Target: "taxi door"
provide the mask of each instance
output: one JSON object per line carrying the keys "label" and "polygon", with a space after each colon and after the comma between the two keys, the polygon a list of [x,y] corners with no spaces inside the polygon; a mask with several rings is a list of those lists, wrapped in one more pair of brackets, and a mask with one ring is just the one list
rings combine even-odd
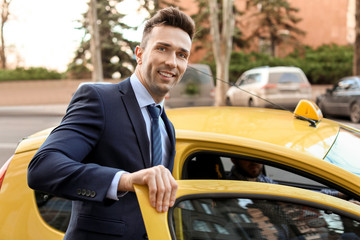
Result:
{"label": "taxi door", "polygon": [[210,180],[177,180],[179,186],[175,205],[165,213],[159,213],[150,205],[147,186],[134,186],[137,195],[149,239],[157,240],[176,239],[186,240],[195,239],[199,240],[206,239],[311,239],[360,239],[360,206],[344,200],[316,192],[297,188],[266,183]]}

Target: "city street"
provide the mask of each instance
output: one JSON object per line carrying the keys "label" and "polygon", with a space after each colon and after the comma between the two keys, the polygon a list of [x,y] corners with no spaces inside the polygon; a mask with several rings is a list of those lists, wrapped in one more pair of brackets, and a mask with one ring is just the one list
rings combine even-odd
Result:
{"label": "city street", "polygon": [[38,108],[33,108],[25,107],[16,109],[11,111],[10,108],[4,110],[4,107],[0,107],[0,167],[10,157],[11,157],[14,152],[19,141],[23,138],[38,131],[46,128],[55,126],[60,122],[62,117],[61,112],[65,112],[65,110],[59,109],[59,113],[52,111],[45,111],[48,109]]}

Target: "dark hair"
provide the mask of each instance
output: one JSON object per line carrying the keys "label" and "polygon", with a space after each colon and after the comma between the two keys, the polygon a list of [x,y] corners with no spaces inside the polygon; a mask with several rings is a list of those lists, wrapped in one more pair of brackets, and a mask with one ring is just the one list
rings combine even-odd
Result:
{"label": "dark hair", "polygon": [[143,33],[142,41],[141,43],[142,47],[145,47],[147,40],[148,37],[154,27],[162,25],[170,26],[179,28],[186,32],[192,40],[194,35],[195,29],[195,24],[193,20],[187,15],[178,9],[173,7],[168,7],[158,11],[153,17],[148,20],[145,26]]}

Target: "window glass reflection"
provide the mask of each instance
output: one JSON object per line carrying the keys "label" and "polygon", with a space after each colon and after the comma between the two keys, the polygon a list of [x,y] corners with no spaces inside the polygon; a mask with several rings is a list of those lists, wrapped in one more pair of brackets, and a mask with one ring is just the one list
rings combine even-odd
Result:
{"label": "window glass reflection", "polygon": [[[321,209],[293,203],[261,199],[227,198],[202,198],[198,199],[185,200],[185,202],[190,202],[194,209],[190,210],[183,207],[187,204],[177,204],[172,218],[176,236],[182,236],[181,239],[247,239],[336,239],[360,239],[360,224],[358,220],[354,220],[344,216]],[[204,204],[209,207],[212,214],[208,214],[208,210],[203,209]]]}
{"label": "window glass reflection", "polygon": [[38,209],[41,216],[46,223],[52,227],[62,232],[65,232],[68,226],[70,219],[71,212],[72,202],[69,200],[51,195],[43,192],[35,191],[35,196]]}
{"label": "window glass reflection", "polygon": [[358,147],[360,144],[360,135],[357,133],[348,131],[342,128],[341,128],[337,138],[333,146],[325,158],[325,160],[346,170],[360,176],[360,166],[358,162],[360,157],[360,152],[358,151]]}

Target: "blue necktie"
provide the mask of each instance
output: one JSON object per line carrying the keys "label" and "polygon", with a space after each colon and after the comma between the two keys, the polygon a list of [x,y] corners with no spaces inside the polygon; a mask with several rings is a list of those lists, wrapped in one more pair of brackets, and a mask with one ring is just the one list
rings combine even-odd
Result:
{"label": "blue necktie", "polygon": [[158,107],[149,105],[147,108],[150,114],[152,120],[151,123],[151,132],[152,152],[152,166],[160,165],[162,162],[162,146],[160,129],[159,124],[159,118],[161,109]]}

